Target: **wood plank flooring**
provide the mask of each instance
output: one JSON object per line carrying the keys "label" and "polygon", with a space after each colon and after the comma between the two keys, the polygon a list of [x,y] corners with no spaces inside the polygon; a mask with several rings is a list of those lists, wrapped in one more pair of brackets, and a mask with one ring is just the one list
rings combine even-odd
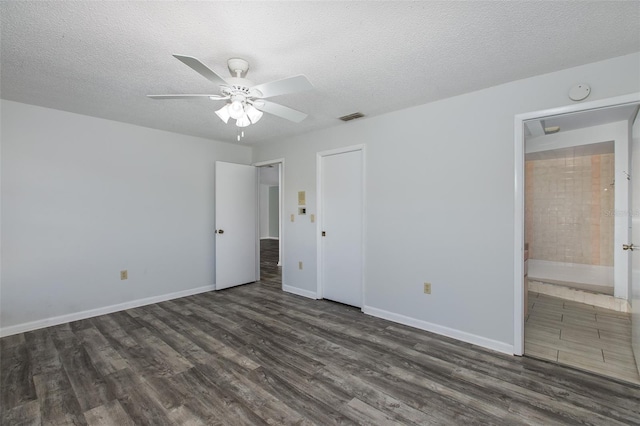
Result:
{"label": "wood plank flooring", "polygon": [[362,314],[359,310],[327,301],[315,301],[280,291],[276,267],[267,280],[218,292],[211,292],[7,337],[0,340],[1,424],[177,425],[346,424],[505,424],[576,424],[619,425],[640,424],[640,387],[536,359],[509,356]]}
{"label": "wood plank flooring", "polygon": [[281,289],[281,269],[278,265],[279,255],[279,241],[277,240],[266,239],[260,241],[260,264],[261,282],[271,284]]}
{"label": "wood plank flooring", "polygon": [[630,314],[606,309],[582,303],[569,301],[529,291],[528,303],[529,307],[525,327],[525,354],[545,359],[638,384],[640,384],[640,379],[631,346],[631,321]]}

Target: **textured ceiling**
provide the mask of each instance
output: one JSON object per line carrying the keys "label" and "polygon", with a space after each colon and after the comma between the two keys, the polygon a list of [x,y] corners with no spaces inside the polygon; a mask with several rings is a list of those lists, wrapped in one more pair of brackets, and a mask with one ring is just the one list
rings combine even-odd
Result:
{"label": "textured ceiling", "polygon": [[70,2],[0,2],[1,22],[1,98],[206,138],[235,142],[236,126],[223,124],[213,113],[221,104],[208,100],[150,100],[144,95],[168,93],[216,93],[214,85],[170,55],[179,54],[195,56],[223,76],[229,76],[225,61],[230,57],[241,57],[250,61],[249,80],[260,83],[304,73],[316,87],[314,91],[271,99],[310,114],[299,125],[267,114],[260,122],[247,128],[243,144],[260,143],[331,126],[346,125],[335,118],[358,111],[371,116],[543,73],[640,51],[640,2],[276,2]]}

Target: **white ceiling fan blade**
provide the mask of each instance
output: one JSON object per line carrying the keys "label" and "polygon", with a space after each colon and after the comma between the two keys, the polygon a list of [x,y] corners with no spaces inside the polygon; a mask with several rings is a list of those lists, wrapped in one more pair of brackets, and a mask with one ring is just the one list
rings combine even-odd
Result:
{"label": "white ceiling fan blade", "polygon": [[154,99],[183,99],[204,98],[208,98],[212,100],[225,100],[229,99],[229,96],[225,96],[204,94],[167,94],[165,95],[147,95],[147,97]]}
{"label": "white ceiling fan blade", "polygon": [[307,114],[279,104],[267,101],[262,100],[254,102],[254,106],[258,109],[264,112],[281,117],[286,119],[297,123],[303,121],[307,116]]}
{"label": "white ceiling fan blade", "polygon": [[290,94],[312,89],[314,88],[310,81],[303,75],[296,76],[270,82],[257,85],[251,88],[252,92],[256,90],[260,92],[260,95],[256,94],[258,98],[267,98],[285,94]]}
{"label": "white ceiling fan blade", "polygon": [[218,85],[227,85],[228,83],[220,76],[196,58],[188,56],[178,55],[172,55],[176,58],[209,80]]}

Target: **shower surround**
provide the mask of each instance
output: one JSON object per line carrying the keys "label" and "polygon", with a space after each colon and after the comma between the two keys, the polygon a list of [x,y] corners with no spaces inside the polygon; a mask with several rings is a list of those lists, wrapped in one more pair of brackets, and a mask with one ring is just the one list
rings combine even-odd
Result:
{"label": "shower surround", "polygon": [[526,161],[525,166],[526,193],[525,198],[525,241],[529,243],[529,277],[533,280],[553,282],[575,283],[607,287],[604,293],[613,294],[614,226],[615,213],[614,206],[614,153],[597,155],[571,156]]}

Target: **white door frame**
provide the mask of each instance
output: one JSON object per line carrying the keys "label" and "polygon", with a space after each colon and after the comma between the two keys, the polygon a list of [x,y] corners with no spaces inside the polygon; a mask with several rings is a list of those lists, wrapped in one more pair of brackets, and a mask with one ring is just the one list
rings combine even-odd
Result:
{"label": "white door frame", "polygon": [[[279,259],[278,266],[281,266],[284,261],[284,239],[283,230],[284,194],[284,184],[285,162],[285,158],[279,158],[277,159],[269,160],[253,163],[252,166],[259,167],[279,164],[279,217],[278,221],[279,225]],[[260,277],[259,269],[260,267],[259,257],[260,245],[260,236],[258,232],[257,246],[258,256],[258,277]],[[285,278],[284,273],[281,275],[282,289],[285,285]],[[259,210],[257,213],[257,219],[259,222]],[[257,185],[259,185],[258,181]]]}
{"label": "white door frame", "polygon": [[362,301],[361,311],[366,306],[364,281],[365,279],[365,263],[366,259],[365,252],[365,238],[366,240],[365,226],[366,184],[365,186],[366,168],[366,153],[364,144],[356,145],[318,152],[316,154],[316,195],[317,203],[316,210],[318,213],[316,223],[317,263],[317,286],[316,299],[323,299],[323,270],[322,239],[321,235],[324,219],[322,213],[322,159],[327,156],[357,151],[361,151],[362,159],[362,203],[361,220],[362,239],[361,243],[362,265],[362,269],[361,273],[362,279],[361,285]]}
{"label": "white door frame", "polygon": [[640,102],[640,92],[632,94],[599,100],[515,115],[514,119],[515,161],[514,189],[515,193],[514,222],[514,340],[513,351],[514,355],[523,355],[524,351],[524,288],[523,284],[524,276],[524,172],[524,122],[528,120],[537,119],[564,114],[605,108]]}

